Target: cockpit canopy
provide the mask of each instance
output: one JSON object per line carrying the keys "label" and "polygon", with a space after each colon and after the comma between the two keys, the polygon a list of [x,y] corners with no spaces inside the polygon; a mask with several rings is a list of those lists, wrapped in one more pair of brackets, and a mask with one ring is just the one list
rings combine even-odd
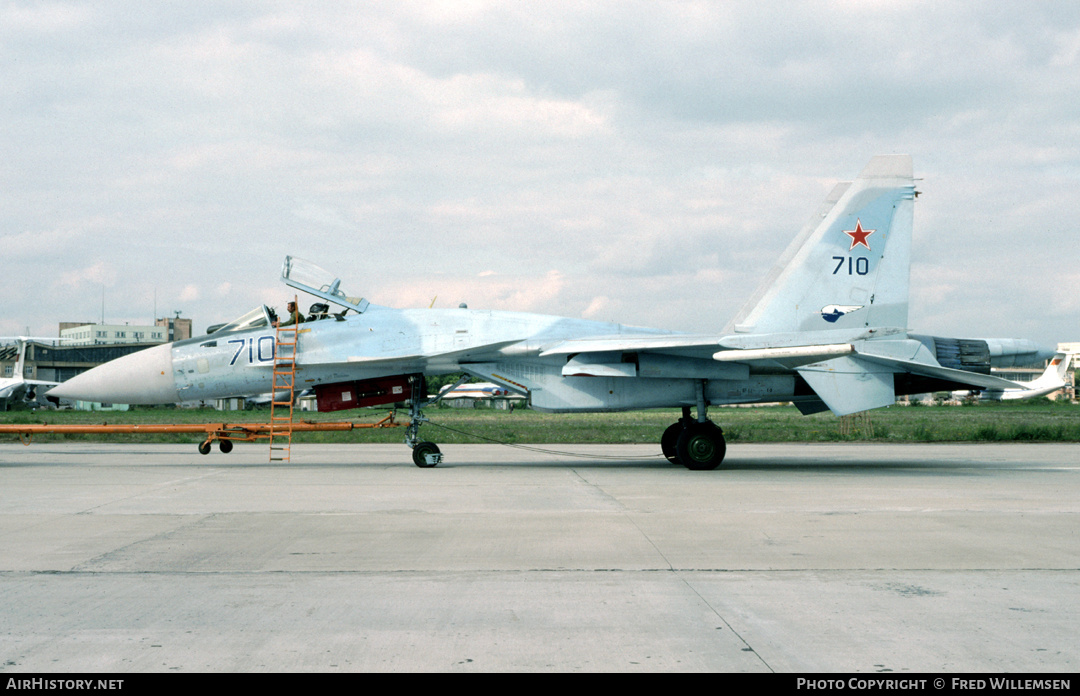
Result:
{"label": "cockpit canopy", "polygon": [[348,309],[363,313],[369,305],[368,301],[358,296],[351,296],[340,288],[341,280],[329,272],[310,262],[291,256],[286,256],[282,269],[281,279],[288,285]]}
{"label": "cockpit canopy", "polygon": [[[286,284],[349,310],[362,313],[369,307],[369,302],[361,297],[350,295],[340,288],[341,280],[313,263],[287,255],[282,268],[281,277]],[[225,324],[208,327],[207,334],[230,333],[272,326],[278,317],[272,308],[263,305],[250,311],[237,319]],[[308,320],[327,318],[329,311],[329,306],[319,303],[311,306],[311,315]],[[335,315],[340,320],[344,312]]]}
{"label": "cockpit canopy", "polygon": [[222,325],[209,327],[207,331],[210,334],[215,334],[230,333],[271,326],[276,317],[272,309],[265,305],[263,305],[250,311],[237,319]]}

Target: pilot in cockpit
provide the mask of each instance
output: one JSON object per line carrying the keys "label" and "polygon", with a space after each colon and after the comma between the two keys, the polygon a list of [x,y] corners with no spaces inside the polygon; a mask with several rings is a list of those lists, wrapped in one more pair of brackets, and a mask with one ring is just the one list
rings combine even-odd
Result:
{"label": "pilot in cockpit", "polygon": [[280,326],[287,326],[301,323],[305,320],[303,314],[299,312],[295,301],[290,301],[287,306],[287,312],[290,317],[280,324]]}

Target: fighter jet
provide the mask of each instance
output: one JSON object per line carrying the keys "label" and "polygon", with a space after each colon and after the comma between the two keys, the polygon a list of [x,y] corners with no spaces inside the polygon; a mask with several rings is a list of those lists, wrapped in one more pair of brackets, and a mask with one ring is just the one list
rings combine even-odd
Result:
{"label": "fighter jet", "polygon": [[[915,190],[911,157],[905,155],[875,156],[854,181],[838,184],[737,317],[720,333],[691,334],[553,316],[468,309],[392,309],[343,291],[340,278],[298,258],[286,257],[280,276],[285,283],[341,310],[314,312],[298,331],[296,388],[314,388],[320,411],[408,401],[411,419],[406,438],[418,466],[434,466],[440,458],[438,446],[419,437],[426,397],[424,376],[461,372],[527,397],[532,409],[563,413],[681,407],[683,416],[660,436],[661,451],[670,460],[695,470],[714,469],[724,460],[726,445],[722,430],[707,417],[710,405],[793,402],[804,415],[828,410],[840,416],[893,404],[898,395],[964,388],[1013,390],[1024,386],[990,375],[991,357],[1039,350],[1030,341],[942,338],[908,332],[909,272]],[[52,390],[55,396],[119,403],[152,404],[267,392],[277,347],[272,310],[264,305],[206,336],[151,348],[93,369]]]}
{"label": "fighter jet", "polygon": [[16,353],[16,358],[11,377],[0,377],[0,410],[8,410],[13,404],[20,404],[30,407],[55,408],[58,402],[57,398],[51,394],[46,397],[46,392],[51,388],[57,386],[58,382],[26,379],[24,375],[25,357],[27,343],[33,339],[19,336],[9,340],[13,340]]}

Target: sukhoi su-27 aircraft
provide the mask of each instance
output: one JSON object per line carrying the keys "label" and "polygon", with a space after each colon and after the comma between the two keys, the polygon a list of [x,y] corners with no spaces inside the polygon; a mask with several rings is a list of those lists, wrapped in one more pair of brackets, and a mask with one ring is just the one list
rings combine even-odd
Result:
{"label": "sukhoi su-27 aircraft", "polygon": [[[915,192],[911,157],[905,155],[875,156],[854,181],[838,184],[737,317],[720,333],[691,334],[535,314],[467,309],[395,309],[375,305],[343,291],[340,279],[301,259],[287,257],[282,270],[283,282],[337,307],[308,318],[298,333],[296,389],[315,389],[320,411],[409,401],[412,419],[405,439],[420,467],[437,464],[439,447],[418,437],[426,399],[424,376],[462,372],[528,397],[532,409],[564,413],[682,407],[682,417],[659,438],[664,456],[691,469],[714,469],[724,460],[726,446],[722,430],[707,417],[710,405],[793,402],[804,415],[829,410],[839,416],[894,404],[898,395],[957,389],[1024,390],[1025,386],[990,375],[991,358],[1042,357],[1033,342],[1014,339],[958,339],[915,334],[908,331],[909,272]],[[275,350],[274,314],[265,305],[205,336],[154,347],[99,366],[52,390],[51,395],[65,398],[135,404],[157,404],[267,392]]]}

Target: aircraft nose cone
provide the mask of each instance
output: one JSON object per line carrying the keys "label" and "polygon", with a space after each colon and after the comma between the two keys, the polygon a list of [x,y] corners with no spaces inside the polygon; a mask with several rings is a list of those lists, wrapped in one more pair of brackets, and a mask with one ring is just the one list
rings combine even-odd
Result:
{"label": "aircraft nose cone", "polygon": [[112,403],[145,405],[175,403],[179,401],[173,374],[171,343],[153,347],[113,360],[74,377],[51,389],[48,395],[66,399]]}

